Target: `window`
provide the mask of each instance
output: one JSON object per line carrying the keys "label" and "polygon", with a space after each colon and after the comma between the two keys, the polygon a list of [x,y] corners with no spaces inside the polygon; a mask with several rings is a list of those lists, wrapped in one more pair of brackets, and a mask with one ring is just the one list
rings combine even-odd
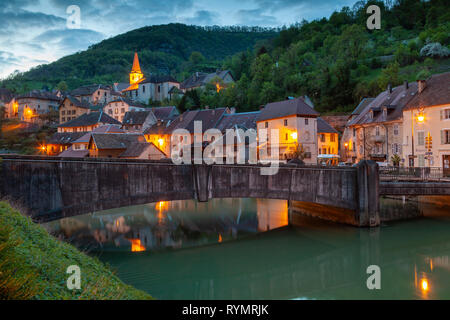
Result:
{"label": "window", "polygon": [[322,154],[327,154],[327,149],[325,148],[323,148]]}
{"label": "window", "polygon": [[72,114],[75,115],[76,114],[76,110],[72,110]]}
{"label": "window", "polygon": [[444,109],[446,110],[441,110],[441,119],[445,119],[446,120],[450,119],[450,109]]}
{"label": "window", "polygon": [[284,119],[284,126],[287,126],[288,124],[288,120],[286,119]]}
{"label": "window", "polygon": [[391,145],[392,149],[392,154],[400,154],[400,145],[396,143],[395,143]]}
{"label": "window", "polygon": [[397,136],[399,133],[399,126],[398,125],[394,125],[394,130],[393,128],[394,134],[395,135]]}
{"label": "window", "polygon": [[305,125],[308,125],[309,123],[309,119],[305,118]]}
{"label": "window", "polygon": [[62,122],[65,122],[65,117],[62,117]]}
{"label": "window", "polygon": [[380,127],[378,126],[377,125],[375,130],[376,132],[376,136],[380,136]]}
{"label": "window", "polygon": [[[325,134],[320,134],[320,136],[321,142],[325,142]],[[326,152],[325,153],[326,155]]]}
{"label": "window", "polygon": [[441,133],[441,144],[450,144],[450,130],[442,130]]}
{"label": "window", "polygon": [[425,142],[424,144],[425,141],[424,136],[425,138],[424,133],[425,132],[421,131],[416,132],[418,133],[418,145],[420,146],[424,146]]}
{"label": "window", "polygon": [[65,115],[65,111],[62,111],[61,114],[64,115]]}
{"label": "window", "polygon": [[118,114],[118,108],[115,108],[114,113],[117,114]]}
{"label": "window", "polygon": [[121,108],[121,113],[125,113],[125,108]]}
{"label": "window", "polygon": [[268,122],[265,122],[265,128],[268,128]]}
{"label": "window", "polygon": [[330,139],[331,142],[335,142],[335,134],[331,134]]}
{"label": "window", "polygon": [[108,114],[112,115],[113,113],[112,109],[108,109]]}
{"label": "window", "polygon": [[285,136],[285,140],[288,140],[288,133],[286,133]]}
{"label": "window", "polygon": [[144,85],[142,86],[143,92],[144,94],[145,92],[145,86]]}
{"label": "window", "polygon": [[353,128],[353,137],[356,137],[356,128]]}
{"label": "window", "polygon": [[161,90],[161,87],[162,86],[158,85],[158,94]]}

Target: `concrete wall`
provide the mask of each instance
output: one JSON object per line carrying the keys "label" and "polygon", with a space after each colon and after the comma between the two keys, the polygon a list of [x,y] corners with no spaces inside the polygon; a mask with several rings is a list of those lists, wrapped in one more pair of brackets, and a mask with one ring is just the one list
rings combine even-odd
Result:
{"label": "concrete wall", "polygon": [[261,176],[260,167],[244,165],[175,165],[170,162],[134,160],[106,159],[64,159],[49,157],[3,156],[0,175],[0,193],[20,202],[36,220],[42,221],[118,207],[168,200],[196,199],[206,201],[211,198],[265,198],[307,202],[342,208],[351,214],[355,225],[361,226],[378,225],[378,169],[374,162],[362,162],[356,168],[302,167],[283,166],[275,176]]}

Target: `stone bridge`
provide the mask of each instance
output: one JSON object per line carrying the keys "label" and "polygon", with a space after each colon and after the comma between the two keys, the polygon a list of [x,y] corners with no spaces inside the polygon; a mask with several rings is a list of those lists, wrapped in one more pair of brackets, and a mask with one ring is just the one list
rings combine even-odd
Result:
{"label": "stone bridge", "polygon": [[[379,196],[385,194],[400,194],[407,191],[411,194],[411,186],[397,187],[393,182],[388,185],[380,184],[377,164],[371,161],[362,161],[355,167],[302,167],[286,165],[280,167],[277,175],[261,176],[261,166],[251,165],[175,165],[170,162],[139,160],[101,159],[85,158],[87,159],[31,156],[6,155],[1,157],[0,170],[0,195],[18,203],[35,221],[42,222],[101,210],[160,201],[192,199],[203,201],[213,198],[255,198],[284,199],[293,202],[306,203],[323,208],[328,212],[338,212],[342,217],[337,220],[357,226],[375,226],[379,224]],[[450,194],[450,184],[429,189],[422,185],[423,191],[432,190],[440,194]]]}

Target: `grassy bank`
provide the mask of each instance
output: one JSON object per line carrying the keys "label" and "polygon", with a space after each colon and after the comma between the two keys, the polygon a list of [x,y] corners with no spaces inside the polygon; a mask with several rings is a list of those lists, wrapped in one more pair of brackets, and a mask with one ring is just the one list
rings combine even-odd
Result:
{"label": "grassy bank", "polygon": [[[96,258],[89,257],[71,245],[60,241],[49,235],[45,229],[32,222],[30,218],[24,217],[5,202],[0,202],[0,299],[152,299],[149,295],[123,283],[117,276]],[[81,290],[69,290],[66,285],[67,278],[71,276],[65,272],[70,265],[78,265],[81,270]]]}

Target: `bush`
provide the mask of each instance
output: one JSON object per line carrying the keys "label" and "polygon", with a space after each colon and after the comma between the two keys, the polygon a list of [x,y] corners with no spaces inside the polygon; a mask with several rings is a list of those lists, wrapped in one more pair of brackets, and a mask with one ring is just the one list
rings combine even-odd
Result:
{"label": "bush", "polygon": [[432,57],[436,57],[441,58],[450,56],[450,50],[446,47],[442,46],[440,43],[436,42],[425,45],[420,51],[420,55],[423,56]]}

